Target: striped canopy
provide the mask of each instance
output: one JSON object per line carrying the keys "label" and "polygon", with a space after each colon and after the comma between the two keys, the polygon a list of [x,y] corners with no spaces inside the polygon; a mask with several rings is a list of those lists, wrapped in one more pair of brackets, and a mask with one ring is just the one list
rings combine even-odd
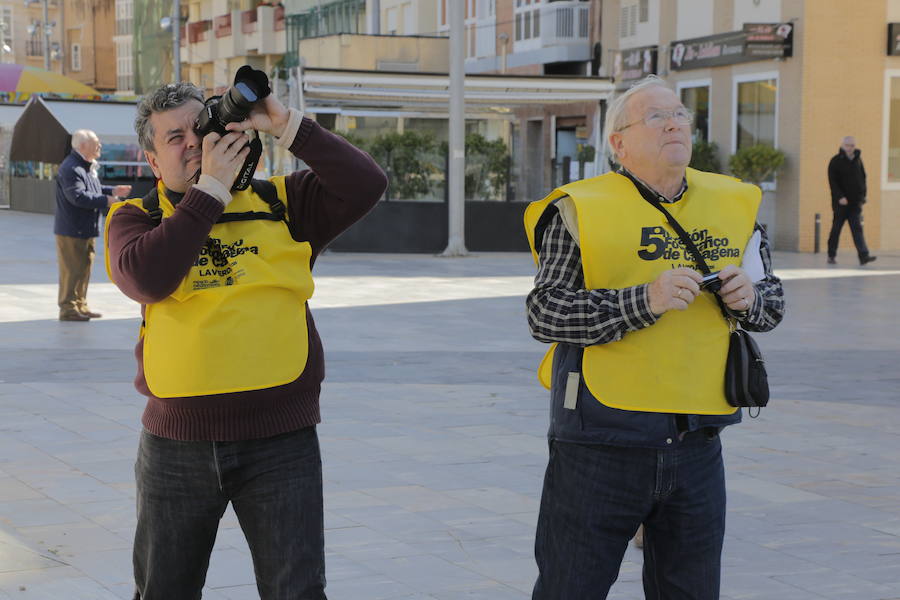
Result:
{"label": "striped canopy", "polygon": [[0,64],[0,93],[4,92],[21,100],[27,99],[27,95],[38,93],[59,95],[65,97],[88,98],[101,96],[100,92],[68,77],[39,68],[14,64]]}

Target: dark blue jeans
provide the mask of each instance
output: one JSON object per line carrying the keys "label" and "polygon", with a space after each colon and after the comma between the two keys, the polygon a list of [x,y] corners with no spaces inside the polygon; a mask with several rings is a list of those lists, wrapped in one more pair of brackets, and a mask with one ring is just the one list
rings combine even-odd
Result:
{"label": "dark blue jeans", "polygon": [[698,432],[664,450],[551,442],[537,528],[535,552],[539,573],[532,600],[604,600],[617,577],[626,546],[641,523],[645,524],[643,585],[647,600],[715,600],[719,598],[721,554],[725,522],[724,471],[719,438]]}
{"label": "dark blue jeans", "polygon": [[219,522],[230,501],[250,548],[260,597],[264,600],[325,600],[324,539],[321,459],[315,427],[311,427],[269,438],[234,442],[184,442],[161,438],[144,431],[141,436],[135,469],[137,485],[137,525],[133,557],[137,600],[189,600],[200,599]]}

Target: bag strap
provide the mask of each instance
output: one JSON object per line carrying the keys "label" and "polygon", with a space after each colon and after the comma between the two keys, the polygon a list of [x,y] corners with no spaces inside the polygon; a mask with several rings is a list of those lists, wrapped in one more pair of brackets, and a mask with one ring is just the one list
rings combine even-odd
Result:
{"label": "bag strap", "polygon": [[[241,213],[223,213],[215,223],[223,223],[254,220],[261,220],[284,221],[287,225],[286,214],[286,207],[278,198],[276,185],[267,180],[252,179],[250,185],[251,189],[268,204],[271,212],[250,211]],[[154,222],[154,226],[158,226],[162,219],[162,211],[160,207],[158,190],[155,185],[152,190],[142,198],[142,205]]]}
{"label": "bag strap", "polygon": [[160,225],[162,218],[162,212],[160,208],[158,191],[155,184],[149,193],[142,198],[142,205],[145,211],[147,211],[149,215],[154,222],[154,227]]}

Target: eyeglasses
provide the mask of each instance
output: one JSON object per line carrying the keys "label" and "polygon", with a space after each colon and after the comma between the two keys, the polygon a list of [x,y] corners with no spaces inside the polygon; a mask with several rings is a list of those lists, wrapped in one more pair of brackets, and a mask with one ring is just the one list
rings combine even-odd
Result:
{"label": "eyeglasses", "polygon": [[661,110],[650,112],[641,119],[628,124],[618,129],[618,131],[622,131],[636,124],[643,122],[647,127],[657,129],[664,127],[667,122],[671,119],[678,125],[690,125],[693,121],[693,115],[687,108],[680,108],[672,110]]}

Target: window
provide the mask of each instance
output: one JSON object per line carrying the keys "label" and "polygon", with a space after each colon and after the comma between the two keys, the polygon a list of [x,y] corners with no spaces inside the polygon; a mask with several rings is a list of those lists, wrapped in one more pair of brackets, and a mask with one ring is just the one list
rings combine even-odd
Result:
{"label": "window", "polygon": [[649,0],[640,0],[639,5],[639,20],[641,23],[645,23],[649,21]]}
{"label": "window", "polygon": [[634,4],[626,4],[621,7],[620,14],[620,19],[619,30],[620,38],[626,38],[636,35],[636,30],[638,14],[638,5]]}
{"label": "window", "polygon": [[887,163],[886,173],[887,181],[895,183],[900,182],[900,76],[895,76],[890,77],[887,90],[888,96],[887,116],[888,120],[888,134],[886,159]]}
{"label": "window", "polygon": [[390,35],[396,35],[398,28],[398,12],[396,8],[391,8],[387,10],[386,20],[387,22],[386,29],[386,33]]}
{"label": "window", "polygon": [[694,114],[693,141],[709,141],[709,108],[710,88],[707,84],[702,86],[686,87],[681,89],[680,93],[682,103]]}
{"label": "window", "polygon": [[517,0],[515,9],[515,41],[521,41],[531,40],[540,36],[540,0]]}
{"label": "window", "polygon": [[71,67],[72,71],[82,71],[82,64],[81,47],[80,43],[72,43],[70,52],[71,60]]}
{"label": "window", "polygon": [[737,92],[735,150],[743,148],[759,144],[775,146],[777,80],[773,78],[760,80],[737,82]]}
{"label": "window", "polygon": [[0,55],[3,63],[13,63],[15,59],[12,34],[13,28],[12,9],[8,7],[4,7],[0,16],[0,45]]}

